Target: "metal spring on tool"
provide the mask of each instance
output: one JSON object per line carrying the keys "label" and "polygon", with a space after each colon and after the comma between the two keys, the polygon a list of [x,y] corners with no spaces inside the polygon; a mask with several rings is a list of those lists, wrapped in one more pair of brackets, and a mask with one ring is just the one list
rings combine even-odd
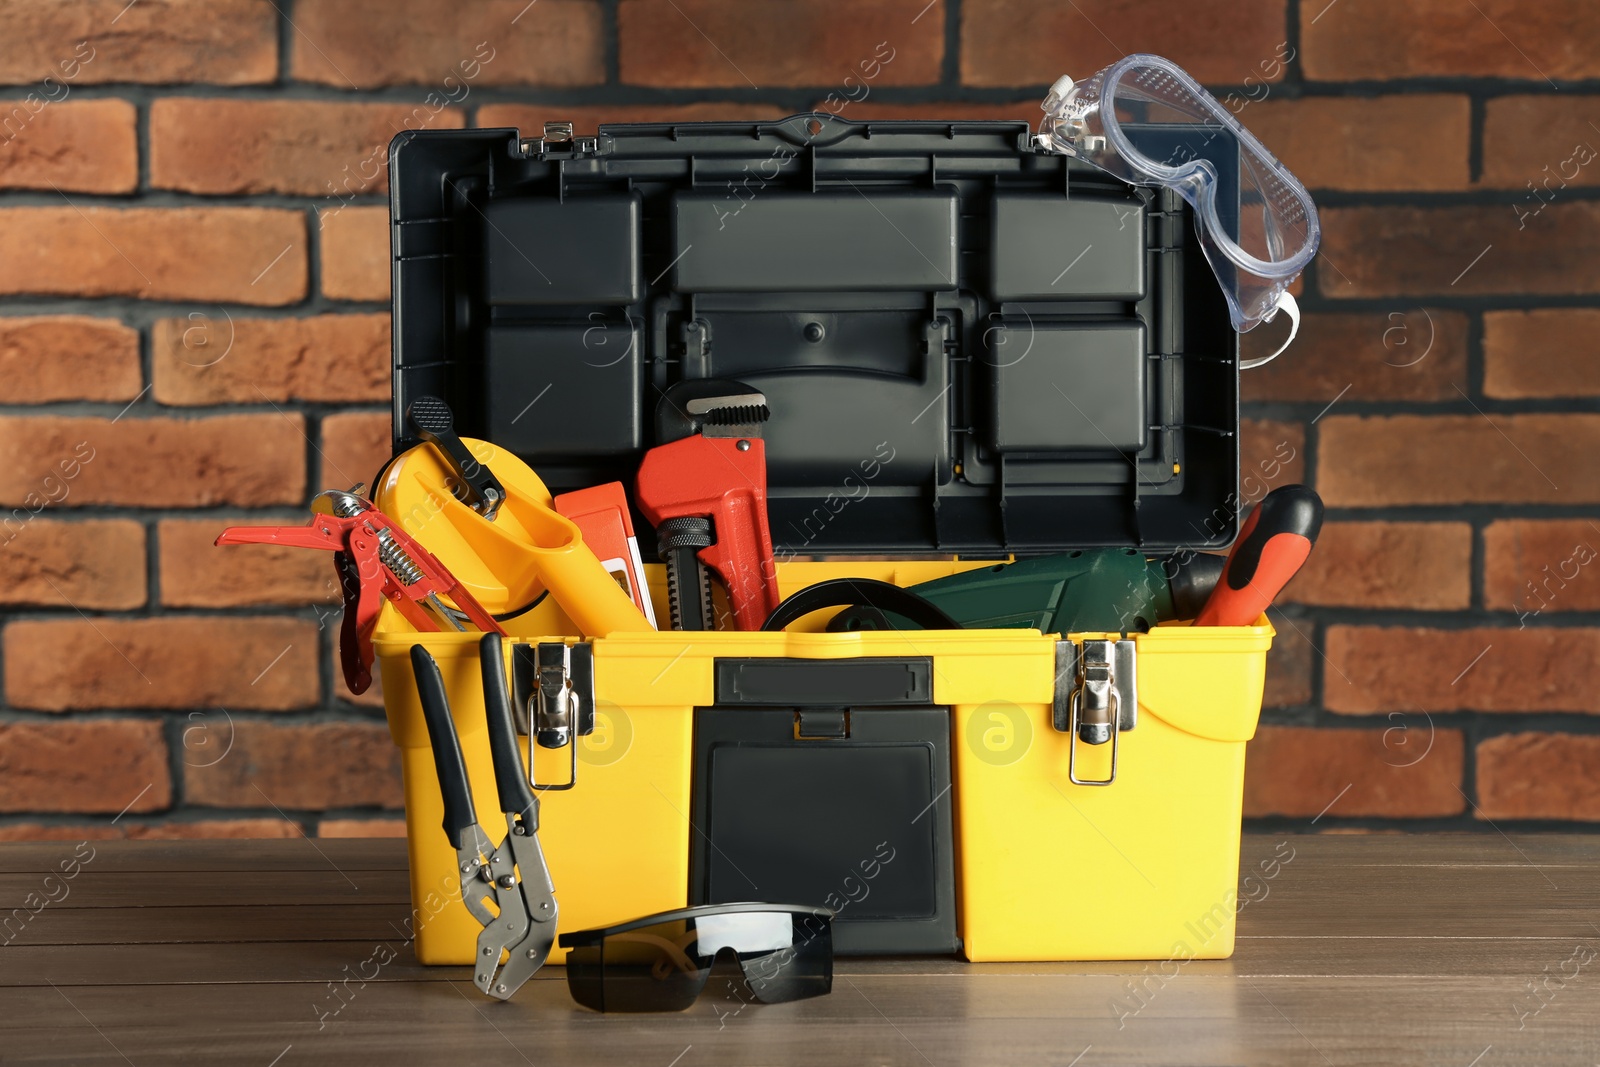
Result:
{"label": "metal spring on tool", "polygon": [[[389,529],[383,528],[377,532],[380,560],[405,586],[413,585],[424,577],[423,573],[406,551],[396,544]],[[364,510],[354,495],[336,494],[331,497],[332,507],[336,515],[347,518],[359,517]]]}

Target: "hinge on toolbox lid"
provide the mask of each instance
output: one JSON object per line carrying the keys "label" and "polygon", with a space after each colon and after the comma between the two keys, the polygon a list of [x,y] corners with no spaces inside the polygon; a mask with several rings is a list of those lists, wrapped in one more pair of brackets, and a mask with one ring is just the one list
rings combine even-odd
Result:
{"label": "hinge on toolbox lid", "polygon": [[569,646],[561,641],[513,645],[514,709],[519,720],[518,729],[528,733],[539,747],[550,749],[568,748],[572,759],[568,782],[540,785],[535,779],[531,745],[529,764],[529,785],[537,790],[565,790],[575,786],[577,766],[577,738],[594,733],[596,707],[593,646],[582,642]]}
{"label": "hinge on toolbox lid", "polygon": [[[1069,753],[1069,779],[1076,785],[1110,785],[1116,778],[1119,733],[1137,725],[1136,648],[1134,640],[1085,639],[1080,645],[1064,638],[1056,646],[1056,683],[1052,725],[1057,730],[1071,734]],[[1076,772],[1076,756],[1079,744],[1099,745],[1111,742],[1111,767],[1105,779],[1080,779]]]}
{"label": "hinge on toolbox lid", "polygon": [[531,138],[521,141],[521,148],[525,155],[541,156],[554,149],[570,150],[574,155],[590,154],[598,150],[598,137],[588,136],[579,137],[574,135],[574,124],[570,121],[552,121],[544,124],[541,138]]}

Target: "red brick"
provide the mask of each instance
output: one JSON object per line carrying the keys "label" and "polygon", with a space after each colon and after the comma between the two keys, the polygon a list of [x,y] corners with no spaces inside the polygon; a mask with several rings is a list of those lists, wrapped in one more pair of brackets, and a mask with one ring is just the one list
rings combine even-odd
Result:
{"label": "red brick", "polygon": [[128,826],[126,836],[133,840],[234,839],[294,838],[306,836],[298,822],[276,818],[254,818],[250,819],[230,819],[134,824]]}
{"label": "red brick", "polygon": [[1336,817],[1427,817],[1459,814],[1467,805],[1459,789],[1464,763],[1464,741],[1461,731],[1433,727],[1419,714],[1404,722],[1397,718],[1389,728],[1352,730],[1263,725],[1247,747],[1244,804],[1245,816]]}
{"label": "red brick", "polygon": [[1600,566],[1593,565],[1600,556],[1600,526],[1588,519],[1562,519],[1554,520],[1503,520],[1490,523],[1484,531],[1484,605],[1493,610],[1509,610],[1524,613],[1523,623],[1547,612],[1600,611]]}
{"label": "red brick", "polygon": [[589,104],[572,108],[564,104],[485,104],[478,109],[477,127],[509,126],[521,131],[524,137],[538,137],[547,122],[571,122],[574,134],[592,134],[604,123],[611,126],[633,122],[766,122],[789,117],[790,111],[772,104],[747,104],[724,100],[695,104]]}
{"label": "red brick", "polygon": [[[295,195],[345,197],[384,192],[387,188],[387,146],[397,133],[422,127],[408,104],[349,103],[300,100],[245,100],[179,97],[156,100],[149,112],[151,186],[207,194],[285,193]],[[465,125],[461,110],[449,108],[427,117],[426,128],[447,129]]]}
{"label": "red brick", "polygon": [[298,619],[168,616],[163,618],[26,620],[12,622],[4,631],[6,700],[13,707],[65,712],[82,708],[217,708],[279,710],[313,706],[319,699],[317,627]]}
{"label": "red brick", "polygon": [[1270,708],[1303,706],[1312,703],[1312,665],[1316,652],[1309,639],[1311,626],[1308,622],[1290,620],[1280,614],[1273,621],[1278,632],[1268,653],[1263,706]]}
{"label": "red brick", "polygon": [[160,522],[158,534],[162,602],[168,606],[209,608],[218,607],[339,603],[340,595],[331,553],[297,548],[254,544],[215,546],[214,541],[226,526],[296,525],[302,520],[243,517],[190,520],[167,519]]}
{"label": "red brick", "polygon": [[292,49],[292,77],[345,89],[369,89],[386,85],[422,85],[430,88],[421,111],[464,102],[475,87],[526,85],[564,87],[600,84],[605,79],[601,6],[592,0],[459,0],[445,12],[426,0],[297,0],[293,14],[299,33]]}
{"label": "red brick", "polygon": [[46,403],[70,400],[131,401],[139,394],[142,384],[138,331],[113,320],[82,315],[0,318],[0,379],[5,382],[6,403]]}
{"label": "red brick", "polygon": [[348,488],[358,482],[373,485],[378,471],[392,455],[392,422],[389,413],[371,412],[349,412],[329,416],[323,420],[321,450],[319,467],[321,487]]}
{"label": "red brick", "polygon": [[319,211],[321,275],[322,293],[331,299],[371,302],[389,301],[391,272],[389,216],[387,207],[363,207],[346,206]]}
{"label": "red brick", "polygon": [[1278,0],[1194,0],[1185,4],[1152,5],[1134,0],[1076,0],[1071,4],[1047,0],[964,0],[961,11],[961,77],[964,84],[980,86],[1047,86],[1067,72],[1082,79],[1128,53],[1147,52],[1168,57],[1203,82],[1256,88],[1282,79],[1284,59],[1292,54],[1286,44],[1286,5]]}
{"label": "red brick", "polygon": [[1600,274],[1592,270],[1593,249],[1600,243],[1600,203],[1576,201],[1548,205],[1534,217],[1520,217],[1511,205],[1464,205],[1440,207],[1357,207],[1320,209],[1323,237],[1317,272],[1320,293],[1334,298],[1544,293],[1575,294],[1600,292]]}
{"label": "red brick", "polygon": [[1332,522],[1324,524],[1312,555],[1279,599],[1288,602],[1329,607],[1390,608],[1421,610],[1464,610],[1470,606],[1472,530],[1466,523],[1391,522]]}
{"label": "red brick", "polygon": [[1402,5],[1380,0],[1303,0],[1300,6],[1304,73],[1311,80],[1384,80],[1423,77],[1498,77],[1536,81],[1600,77],[1600,9],[1584,0],[1551,0],[1534,6],[1514,0],[1476,0],[1464,5],[1452,0],[1414,0]]}
{"label": "red brick", "polygon": [[[1244,401],[1287,401],[1328,403],[1338,401],[1457,401],[1467,386],[1466,359],[1467,315],[1455,311],[1419,308],[1403,312],[1322,313],[1306,315],[1293,346],[1272,362],[1240,374],[1241,396]],[[1268,355],[1282,341],[1276,332],[1263,327],[1241,336],[1241,355],[1247,359]]]}
{"label": "red brick", "polygon": [[1383,417],[1327,416],[1320,421],[1318,488],[1327,504],[1336,507],[1478,503],[1575,503],[1600,501],[1600,467],[1591,460],[1600,446],[1600,416],[1588,414],[1467,415],[1403,415]]}
{"label": "red brick", "polygon": [[285,811],[304,811],[363,806],[398,808],[403,804],[398,751],[384,725],[361,723],[324,723],[289,725],[238,722],[234,748],[228,757],[209,767],[185,769],[185,792],[188,802],[202,806],[263,808],[273,806]]}
{"label": "red brick", "polygon": [[60,206],[0,208],[0,253],[0,293],[95,297],[125,296],[143,299],[219,301],[282,306],[302,299],[307,292],[307,264],[304,219],[300,212],[256,207],[124,208]]}
{"label": "red brick", "polygon": [[66,506],[113,504],[153,507],[296,504],[304,499],[306,438],[299,414],[236,414],[203,419],[0,416],[0,504],[38,511],[54,503]]}
{"label": "red brick", "polygon": [[1600,97],[1564,94],[1492,97],[1486,104],[1482,184],[1515,189],[1526,194],[1519,202],[1525,210],[1540,206],[1534,196],[1547,200],[1564,188],[1600,184],[1599,152],[1600,136],[1590,121],[1600,110]]}
{"label": "red brick", "polygon": [[[119,826],[108,824],[63,824],[13,823],[0,826],[0,841],[77,841],[119,839],[125,836]],[[71,858],[63,854],[62,861]]]}
{"label": "red brick", "polygon": [[252,319],[211,316],[157,320],[152,329],[153,396],[161,403],[174,405],[257,404],[295,400],[326,402],[387,400],[391,393],[390,316],[373,314],[337,314],[294,319]]}
{"label": "red brick", "polygon": [[52,78],[51,86],[58,95],[60,86],[125,82],[156,84],[196,82],[230,85],[269,83],[277,77],[278,12],[269,0],[148,0],[130,5],[124,0],[81,0],[68,4],[6,0],[0,4],[0,40],[7,42],[0,63],[0,84],[22,84]]}
{"label": "red brick", "polygon": [[1558,733],[1515,733],[1489,738],[1478,745],[1476,754],[1479,818],[1494,820],[1523,819],[1558,819],[1600,822],[1600,737]]}
{"label": "red brick", "polygon": [[1269,98],[1239,110],[1241,120],[1307,188],[1358,191],[1459,190],[1469,185],[1468,151],[1470,131],[1470,104],[1467,96],[1452,94],[1407,94],[1376,97],[1307,97],[1293,100]]}
{"label": "red brick", "polygon": [[45,606],[91,610],[130,610],[146,603],[145,532],[140,522],[118,519],[75,522],[38,519],[22,522],[13,518],[0,518],[0,550],[5,560],[5,581],[0,584],[0,604]]}
{"label": "red brick", "polygon": [[1305,430],[1299,423],[1254,419],[1242,419],[1240,425],[1241,449],[1240,472],[1240,489],[1243,502],[1251,506],[1273,489],[1281,485],[1305,482]]}
{"label": "red brick", "polygon": [[[22,99],[0,102],[0,187],[56,190],[104,194],[133,192],[138,180],[136,132],[136,110],[130,102],[115,99],[63,100],[54,103],[36,93]],[[51,86],[58,96],[60,87]]]}
{"label": "red brick", "polygon": [[1484,314],[1484,393],[1490,397],[1512,399],[1582,396],[1600,396],[1600,359],[1596,355],[1592,341],[1600,330],[1600,309],[1566,308],[1522,311],[1492,311]]}
{"label": "red brick", "polygon": [[1442,712],[1462,710],[1496,712],[1564,711],[1600,712],[1600,629],[1480,628],[1461,630],[1334,626],[1327,631],[1324,704],[1331,711],[1356,714],[1423,711]]}
{"label": "red brick", "polygon": [[671,88],[759,88],[809,86],[831,87],[860,96],[860,86],[917,85],[937,83],[943,58],[945,21],[943,0],[807,0],[676,0],[671,5],[645,0],[622,0],[618,15],[619,65],[623,83]]}
{"label": "red brick", "polygon": [[[118,813],[125,808],[132,813],[161,811],[172,802],[172,785],[168,767],[168,754],[160,721],[102,720],[93,721],[33,722],[0,723],[0,812]],[[15,669],[16,660],[7,656],[8,667]]]}
{"label": "red brick", "polygon": [[318,825],[317,836],[325,838],[404,838],[406,834],[406,825],[402,817],[389,819],[322,819]]}

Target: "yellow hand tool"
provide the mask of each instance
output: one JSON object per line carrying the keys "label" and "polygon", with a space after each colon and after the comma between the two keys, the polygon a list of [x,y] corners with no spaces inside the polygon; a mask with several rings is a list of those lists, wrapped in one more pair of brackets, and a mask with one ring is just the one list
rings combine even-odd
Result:
{"label": "yellow hand tool", "polygon": [[648,631],[656,629],[583,541],[579,527],[553,509],[551,494],[537,474],[519,459],[483,440],[456,438],[481,468],[491,465],[504,495],[489,516],[458,499],[464,476],[436,444],[421,444],[396,457],[385,471],[374,494],[374,502],[439,559],[486,609],[504,622],[536,605],[546,590],[584,635],[594,637],[622,631]]}

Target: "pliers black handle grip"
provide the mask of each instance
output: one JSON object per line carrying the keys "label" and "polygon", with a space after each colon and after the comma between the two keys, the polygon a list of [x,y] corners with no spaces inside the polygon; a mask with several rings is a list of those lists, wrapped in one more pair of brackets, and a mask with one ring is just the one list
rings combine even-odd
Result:
{"label": "pliers black handle grip", "polygon": [[410,650],[410,658],[438,775],[444,807],[443,828],[453,847],[461,850],[463,834],[478,825],[468,777],[457,732],[451,714],[442,675],[435,659],[421,644],[413,644]]}
{"label": "pliers black handle grip", "polygon": [[488,632],[480,641],[480,655],[489,740],[501,811],[522,820],[530,832],[538,829],[538,800],[530,787],[527,774],[523,764],[513,718],[500,635]]}

